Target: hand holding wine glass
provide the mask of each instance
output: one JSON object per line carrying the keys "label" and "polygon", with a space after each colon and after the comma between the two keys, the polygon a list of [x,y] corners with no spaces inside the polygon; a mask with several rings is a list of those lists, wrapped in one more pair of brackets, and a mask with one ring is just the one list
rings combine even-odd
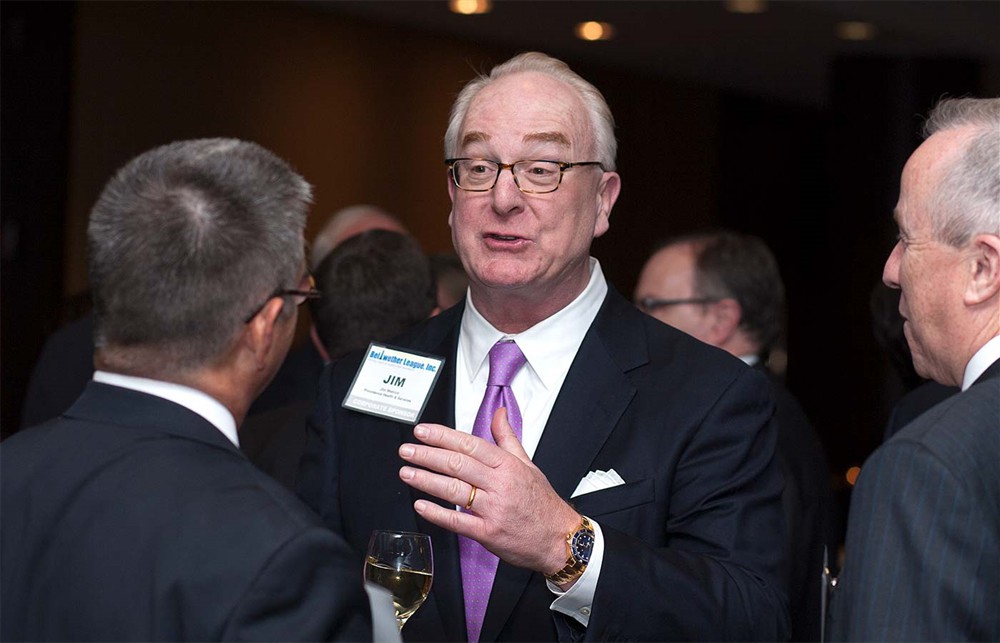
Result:
{"label": "hand holding wine glass", "polygon": [[392,593],[397,622],[399,630],[423,603],[430,591],[433,577],[433,556],[430,537],[425,534],[409,532],[376,530],[371,534],[364,571],[365,579],[388,589]]}

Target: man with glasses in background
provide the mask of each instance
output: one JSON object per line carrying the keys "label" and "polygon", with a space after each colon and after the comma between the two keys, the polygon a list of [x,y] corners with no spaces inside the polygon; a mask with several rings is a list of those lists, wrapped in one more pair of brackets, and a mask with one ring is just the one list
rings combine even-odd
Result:
{"label": "man with glasses in background", "polygon": [[305,268],[303,231],[312,188],[283,161],[257,145],[229,139],[204,139],[170,144],[139,155],[114,175],[91,212],[88,230],[90,284],[94,295],[96,372],[81,397],[61,417],[14,435],[2,444],[2,640],[363,640],[372,637],[370,608],[361,584],[361,571],[341,538],[331,533],[296,497],[257,469],[239,450],[238,429],[250,404],[274,374],[291,344],[299,304],[318,295]]}
{"label": "man with glasses in background", "polygon": [[767,376],[771,382],[778,426],[777,453],[786,484],[782,496],[788,530],[788,589],[793,641],[817,641],[821,634],[821,586],[818,580],[824,567],[824,550],[832,551],[836,541],[832,536],[832,493],[827,462],[818,436],[800,404],[767,365],[769,356],[782,338],[785,320],[785,290],[776,259],[761,238],[721,229],[678,236],[662,243],[643,266],[635,291],[635,304],[646,313],[710,345],[725,350]]}
{"label": "man with glasses in background", "polygon": [[738,361],[640,313],[606,283],[599,262],[589,256],[592,239],[605,233],[620,188],[612,116],[600,92],[557,59],[526,52],[467,84],[455,102],[445,139],[453,241],[469,277],[470,297],[391,343],[404,350],[445,360],[416,426],[356,411],[344,396],[380,351],[339,361],[325,373],[299,480],[299,491],[333,529],[345,535],[361,557],[373,528],[429,532],[434,543],[435,573],[429,600],[408,620],[403,636],[413,640],[547,640],[784,639],[789,632],[781,575],[783,552],[780,473],[774,460],[775,431],[766,380]]}

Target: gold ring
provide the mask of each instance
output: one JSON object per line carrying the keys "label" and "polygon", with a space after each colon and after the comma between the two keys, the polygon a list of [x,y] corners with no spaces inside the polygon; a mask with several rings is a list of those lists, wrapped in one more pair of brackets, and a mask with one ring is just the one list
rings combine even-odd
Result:
{"label": "gold ring", "polygon": [[471,510],[476,494],[478,488],[474,485],[471,485],[471,490],[470,495],[468,501],[465,506],[465,510]]}

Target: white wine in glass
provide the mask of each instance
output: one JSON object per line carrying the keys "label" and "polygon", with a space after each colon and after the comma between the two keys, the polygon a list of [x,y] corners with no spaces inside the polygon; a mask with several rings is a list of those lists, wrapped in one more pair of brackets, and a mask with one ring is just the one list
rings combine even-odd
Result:
{"label": "white wine in glass", "polygon": [[392,593],[397,625],[401,631],[406,622],[424,602],[432,586],[433,574],[433,556],[430,536],[420,533],[377,530],[371,534],[364,571],[365,579],[386,588]]}

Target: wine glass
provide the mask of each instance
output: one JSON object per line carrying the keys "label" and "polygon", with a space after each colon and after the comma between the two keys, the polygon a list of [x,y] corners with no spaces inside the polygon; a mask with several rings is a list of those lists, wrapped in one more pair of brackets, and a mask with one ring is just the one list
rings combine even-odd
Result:
{"label": "wine glass", "polygon": [[397,624],[400,630],[426,599],[432,586],[433,574],[433,556],[430,536],[425,534],[399,531],[376,530],[371,533],[364,570],[365,579],[388,589],[392,593]]}

